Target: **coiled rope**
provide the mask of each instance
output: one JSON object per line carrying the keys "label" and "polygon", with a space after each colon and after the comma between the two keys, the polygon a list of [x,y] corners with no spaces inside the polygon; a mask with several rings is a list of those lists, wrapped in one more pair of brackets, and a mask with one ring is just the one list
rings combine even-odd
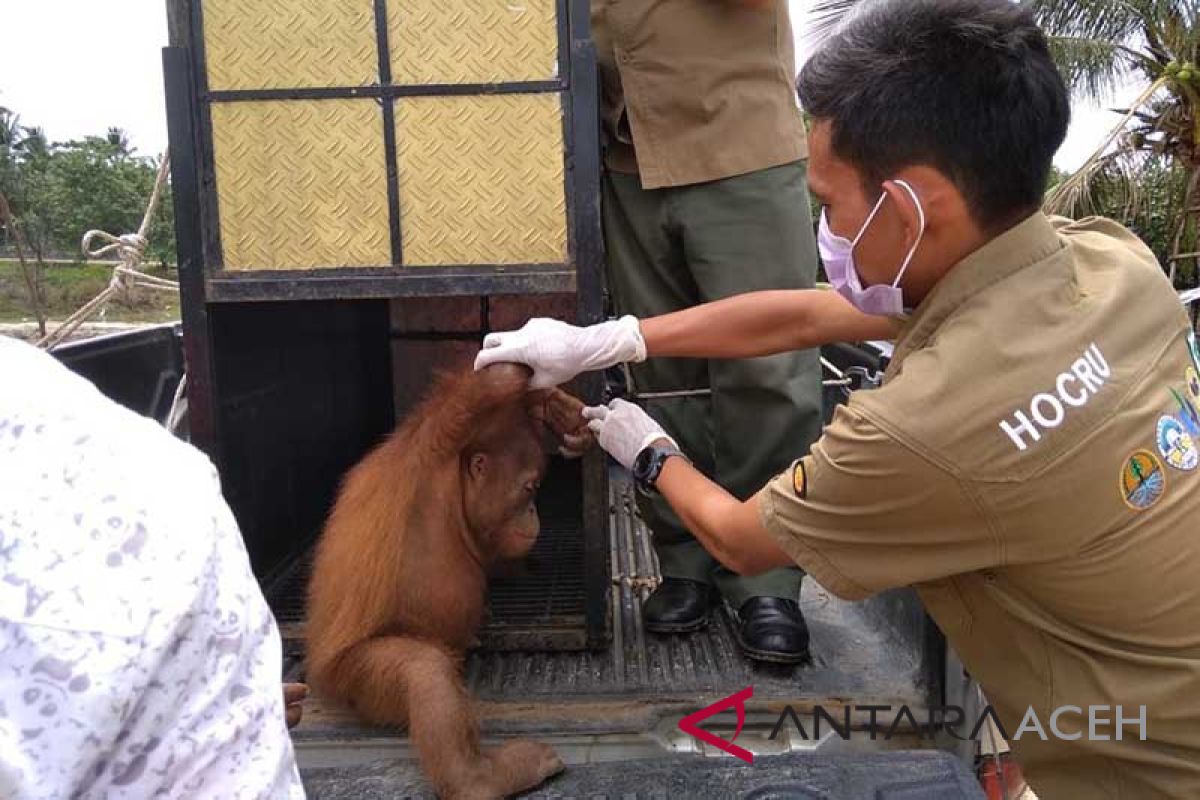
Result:
{"label": "coiled rope", "polygon": [[[89,230],[82,237],[81,248],[85,256],[92,259],[115,254],[120,261],[114,268],[108,286],[95,297],[72,314],[57,327],[36,343],[38,347],[49,349],[60,343],[100,310],[115,296],[128,293],[138,287],[178,293],[178,282],[149,275],[140,270],[148,242],[147,233],[156,212],[169,169],[169,158],[163,155],[153,189],[138,232],[116,236],[101,230]],[[102,243],[93,249],[93,243],[96,239]]]}

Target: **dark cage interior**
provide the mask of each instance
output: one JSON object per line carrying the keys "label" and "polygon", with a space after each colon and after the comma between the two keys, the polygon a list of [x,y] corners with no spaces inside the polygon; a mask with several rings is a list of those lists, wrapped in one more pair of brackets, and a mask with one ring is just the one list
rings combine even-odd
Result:
{"label": "dark cage interior", "polygon": [[[214,366],[213,452],[220,465],[224,490],[242,528],[256,573],[260,576],[292,652],[302,647],[303,599],[310,552],[345,472],[394,427],[426,390],[436,369],[468,369],[480,332],[450,334],[436,331],[389,333],[389,318],[405,320],[382,301],[318,301],[251,304],[219,304],[209,310]],[[601,455],[594,453],[580,462],[554,458],[538,500],[543,529],[524,573],[495,582],[489,600],[490,620],[480,639],[490,648],[579,649],[604,644],[607,634],[607,561],[605,488]],[[498,314],[546,311],[546,301],[513,301],[524,312],[497,302]],[[486,311],[489,304],[477,297],[466,305]]]}

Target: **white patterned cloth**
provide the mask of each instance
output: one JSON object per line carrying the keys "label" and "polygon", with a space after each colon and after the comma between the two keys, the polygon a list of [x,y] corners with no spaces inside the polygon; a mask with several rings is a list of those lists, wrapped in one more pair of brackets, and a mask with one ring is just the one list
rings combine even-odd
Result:
{"label": "white patterned cloth", "polygon": [[253,575],[236,522],[221,495],[216,471],[206,457],[154,423],[104,398],[94,386],[28,345],[0,336],[0,798],[300,798],[304,796],[283,714],[280,634]]}

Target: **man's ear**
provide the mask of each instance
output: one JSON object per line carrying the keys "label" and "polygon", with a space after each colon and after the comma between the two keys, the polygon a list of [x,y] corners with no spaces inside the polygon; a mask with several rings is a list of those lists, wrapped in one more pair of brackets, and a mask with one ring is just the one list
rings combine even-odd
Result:
{"label": "man's ear", "polygon": [[[884,182],[883,189],[889,198],[889,203],[895,211],[899,218],[904,229],[905,243],[905,248],[911,248],[922,231],[922,217],[925,206],[925,201],[922,196],[922,186],[906,176],[905,179],[922,200],[922,209],[918,209],[911,194],[902,186],[895,181],[889,180]],[[928,225],[928,220],[924,219],[926,230]]]}
{"label": "man's ear", "polygon": [[[941,228],[947,227],[958,228],[965,222],[973,225],[966,201],[953,181],[937,169],[922,165],[916,165],[901,170],[896,177],[908,183],[916,193],[924,213],[926,238],[938,236]],[[909,192],[893,180],[884,181],[883,188],[889,195],[890,204],[897,212],[905,228],[910,246],[920,229],[920,214]]]}

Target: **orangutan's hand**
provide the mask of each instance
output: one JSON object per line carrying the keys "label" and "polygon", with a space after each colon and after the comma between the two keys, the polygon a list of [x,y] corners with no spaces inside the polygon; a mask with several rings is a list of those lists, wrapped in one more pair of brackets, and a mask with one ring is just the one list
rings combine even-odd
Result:
{"label": "orangutan's hand", "polygon": [[295,727],[301,720],[303,710],[302,703],[307,696],[309,690],[307,685],[302,683],[283,683],[283,694],[285,706],[285,717],[288,729]]}
{"label": "orangutan's hand", "polygon": [[595,437],[588,427],[587,422],[582,416],[584,405],[579,399],[559,389],[554,389],[529,392],[527,406],[531,415],[543,423],[555,438],[559,453],[568,459],[580,457],[596,443]]}

